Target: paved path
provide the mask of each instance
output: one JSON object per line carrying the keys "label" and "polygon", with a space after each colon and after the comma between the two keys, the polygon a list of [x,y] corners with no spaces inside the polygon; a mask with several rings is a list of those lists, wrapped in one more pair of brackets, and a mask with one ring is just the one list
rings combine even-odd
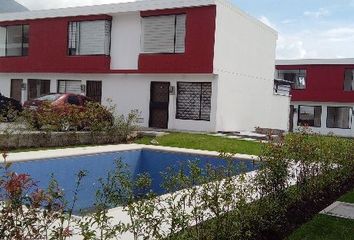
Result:
{"label": "paved path", "polygon": [[354,204],[336,201],[331,205],[319,213],[337,217],[349,219],[353,219],[354,221]]}

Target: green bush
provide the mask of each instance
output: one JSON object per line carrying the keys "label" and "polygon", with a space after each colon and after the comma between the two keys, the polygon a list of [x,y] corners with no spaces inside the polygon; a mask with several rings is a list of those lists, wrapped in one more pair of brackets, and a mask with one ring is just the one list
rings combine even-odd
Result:
{"label": "green bush", "polygon": [[[168,169],[162,174],[164,181],[162,187],[171,194],[157,197],[150,189],[152,179],[146,173],[133,179],[126,166],[119,161],[106,178],[101,179],[101,188],[97,195],[97,201],[94,211],[77,221],[70,222],[79,229],[79,233],[86,239],[110,239],[128,232],[132,233],[135,239],[241,239],[283,239],[296,226],[319,211],[344,191],[351,188],[354,182],[354,144],[352,140],[340,138],[315,135],[305,129],[302,132],[288,135],[282,139],[265,144],[260,158],[259,171],[247,174],[243,165],[235,165],[233,156],[222,152],[219,157],[227,161],[227,166],[216,168],[210,165],[205,168],[200,168],[197,161],[189,161],[187,166],[176,169]],[[109,208],[121,206],[130,219],[130,223],[113,221],[108,212]],[[71,212],[62,212],[57,219],[71,219]],[[15,197],[23,194],[14,194],[17,208],[27,199]],[[2,222],[6,220],[9,215],[1,215]],[[10,221],[7,226],[12,230],[14,223]],[[5,176],[0,183],[9,182]],[[126,124],[134,117],[123,120]],[[26,214],[18,217],[27,219]],[[11,207],[9,211],[18,211]]]}

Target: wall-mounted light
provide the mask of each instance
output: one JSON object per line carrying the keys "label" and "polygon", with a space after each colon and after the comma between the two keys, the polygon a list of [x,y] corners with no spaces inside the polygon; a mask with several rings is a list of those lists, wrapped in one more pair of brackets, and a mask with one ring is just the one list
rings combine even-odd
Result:
{"label": "wall-mounted light", "polygon": [[81,84],[81,93],[86,93],[86,85],[85,84]]}
{"label": "wall-mounted light", "polygon": [[27,88],[27,83],[21,83],[21,90],[26,90]]}
{"label": "wall-mounted light", "polygon": [[170,95],[175,95],[176,93],[176,87],[175,86],[171,86],[170,85],[169,90]]}

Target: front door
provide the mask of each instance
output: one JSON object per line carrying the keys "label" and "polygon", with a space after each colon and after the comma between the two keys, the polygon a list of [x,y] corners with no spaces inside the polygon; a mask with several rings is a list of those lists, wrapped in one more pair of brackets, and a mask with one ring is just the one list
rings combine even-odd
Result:
{"label": "front door", "polygon": [[97,102],[101,103],[102,93],[102,82],[100,81],[87,81],[86,84],[86,96],[96,101]]}
{"label": "front door", "polygon": [[289,120],[289,132],[293,132],[294,128],[293,130],[294,126],[293,124],[294,120],[294,105],[290,105],[290,109]]}
{"label": "front door", "polygon": [[10,97],[20,102],[21,102],[22,98],[22,91],[21,86],[23,82],[23,80],[21,79],[12,79],[11,82],[11,88]]}
{"label": "front door", "polygon": [[169,110],[168,112],[169,104],[169,93],[170,83],[168,82],[151,82],[150,97],[150,112],[149,127],[156,128],[167,129],[168,127],[168,120]]}

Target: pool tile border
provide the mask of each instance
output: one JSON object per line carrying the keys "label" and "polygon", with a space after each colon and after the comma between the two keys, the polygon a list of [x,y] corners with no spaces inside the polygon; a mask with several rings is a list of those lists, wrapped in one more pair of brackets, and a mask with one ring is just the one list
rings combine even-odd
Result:
{"label": "pool tile border", "polygon": [[[8,163],[29,161],[49,159],[56,158],[62,158],[75,156],[90,155],[103,153],[107,153],[120,151],[124,151],[141,150],[145,149],[159,151],[201,155],[208,156],[217,156],[220,154],[215,151],[200,150],[194,149],[181,148],[173,147],[157,146],[137,144],[120,144],[118,145],[97,146],[83,147],[67,148],[51,150],[43,150],[26,152],[12,153],[8,153],[7,160]],[[233,154],[234,158],[245,160],[251,160],[258,161],[259,157],[254,155],[240,154]],[[2,158],[0,162],[5,162]]]}

